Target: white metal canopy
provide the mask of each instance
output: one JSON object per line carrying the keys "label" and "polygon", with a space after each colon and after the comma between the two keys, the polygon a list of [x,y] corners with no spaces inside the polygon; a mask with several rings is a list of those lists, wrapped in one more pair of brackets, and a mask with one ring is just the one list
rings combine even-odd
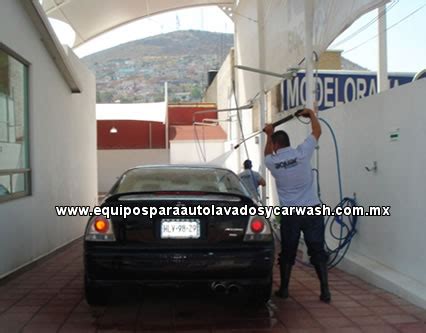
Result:
{"label": "white metal canopy", "polygon": [[[38,9],[40,1],[47,16],[65,22],[73,28],[76,34],[76,47],[108,31],[135,20],[161,13],[189,7],[212,5],[232,8],[231,12],[223,10],[231,16],[235,24],[235,64],[283,74],[289,69],[296,66],[305,57],[309,81],[308,93],[312,96],[312,50],[319,56],[338,35],[361,15],[379,6],[383,6],[388,0],[193,0],[20,0],[29,8],[29,12],[36,12],[45,28],[49,28]],[[282,79],[241,71],[237,71],[235,75],[240,103],[247,102],[260,92],[266,90],[279,83]],[[58,52],[52,52],[54,60]]]}
{"label": "white metal canopy", "polygon": [[167,106],[167,102],[160,102],[156,103],[146,103],[120,104],[116,103],[110,104],[96,104],[96,120],[131,120],[150,121],[164,123],[166,122]]}
{"label": "white metal canopy", "polygon": [[135,20],[157,14],[189,7],[213,5],[229,6],[233,6],[235,0],[43,0],[42,4],[43,8],[48,16],[62,21],[67,23],[73,28],[76,33],[76,38],[75,47],[110,30]]}
{"label": "white metal canopy", "polygon": [[[234,11],[238,13],[234,18],[236,34],[235,38],[236,50],[236,64],[277,73],[285,73],[291,68],[297,67],[307,54],[314,52],[319,56],[324,52],[334,39],[363,14],[385,4],[390,0],[250,0],[240,0]],[[268,75],[264,76],[264,87],[260,87],[259,74],[240,70],[236,73],[237,79],[243,86],[239,92],[240,103],[245,103],[255,96],[259,91],[268,90],[279,83],[283,79]],[[307,50],[307,40],[311,46],[311,51]],[[305,68],[305,62],[300,65]],[[312,54],[308,59],[314,58]],[[312,69],[306,73],[312,72]]]}

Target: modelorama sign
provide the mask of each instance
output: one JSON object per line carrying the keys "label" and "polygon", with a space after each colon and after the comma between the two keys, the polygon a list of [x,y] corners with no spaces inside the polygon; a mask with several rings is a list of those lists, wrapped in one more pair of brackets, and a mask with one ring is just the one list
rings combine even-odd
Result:
{"label": "modelorama sign", "polygon": [[[340,71],[318,71],[318,75],[316,80],[317,88],[317,98],[319,110],[331,108],[344,103],[348,103],[361,98],[376,94],[377,90],[377,78],[376,73],[372,72]],[[304,72],[299,72],[293,80],[284,80],[282,84],[282,92],[283,110],[287,110],[306,104],[306,97],[305,90],[306,84]],[[411,82],[415,74],[407,73],[389,73],[389,79],[391,88]]]}

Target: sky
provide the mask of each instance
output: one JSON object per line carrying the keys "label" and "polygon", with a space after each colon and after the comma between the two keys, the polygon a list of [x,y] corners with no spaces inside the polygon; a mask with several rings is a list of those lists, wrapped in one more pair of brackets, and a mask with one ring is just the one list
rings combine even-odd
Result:
{"label": "sky", "polygon": [[208,7],[200,7],[184,9],[157,15],[144,19],[133,22],[105,34],[75,49],[76,54],[80,57],[127,42],[144,38],[151,36],[178,30],[205,30],[215,32],[219,32],[234,33],[234,26],[232,21],[218,6],[210,6]]}
{"label": "sky", "polygon": [[[426,0],[395,0],[388,3],[387,19],[388,71],[409,72],[417,72],[426,68]],[[378,65],[378,38],[372,38],[378,34],[378,26],[376,21],[368,27],[345,42],[340,44],[339,43],[361,29],[368,23],[377,17],[377,9],[366,14],[359,19],[349,28],[335,40],[329,48],[343,50],[343,56],[356,63],[371,70],[377,71]],[[398,22],[419,8],[421,9],[403,21],[399,23]]]}
{"label": "sky", "polygon": [[[177,26],[181,30],[191,29],[233,33],[234,28],[231,19],[219,8],[215,6],[185,9],[158,15],[128,24],[105,34],[75,49],[76,54],[80,57],[130,41],[177,30]],[[388,3],[387,19],[388,65],[389,72],[417,72],[426,68],[426,40],[425,36],[426,16],[426,0],[393,0]],[[378,65],[377,36],[378,31],[377,22],[373,21],[377,18],[377,9],[359,19],[333,42],[329,48],[343,50],[343,56],[356,63],[371,70],[377,70]],[[415,11],[419,10],[404,20],[403,19]],[[372,21],[374,22],[368,26],[364,26]],[[345,41],[348,37],[352,37]]]}

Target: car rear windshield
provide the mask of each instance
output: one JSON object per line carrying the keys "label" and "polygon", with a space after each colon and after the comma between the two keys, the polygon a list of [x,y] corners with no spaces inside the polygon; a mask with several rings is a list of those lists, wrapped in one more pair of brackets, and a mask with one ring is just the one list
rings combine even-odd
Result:
{"label": "car rear windshield", "polygon": [[125,173],[116,187],[112,190],[112,194],[135,192],[177,191],[194,191],[209,192],[237,194],[246,196],[250,196],[236,175],[228,170],[222,169],[183,168],[182,168],[143,168],[131,170]]}

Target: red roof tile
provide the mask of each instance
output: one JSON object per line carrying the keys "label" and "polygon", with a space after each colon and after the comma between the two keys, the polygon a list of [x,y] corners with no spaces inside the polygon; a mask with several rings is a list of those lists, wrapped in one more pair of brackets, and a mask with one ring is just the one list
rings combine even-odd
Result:
{"label": "red roof tile", "polygon": [[227,137],[226,134],[220,125],[214,126],[170,126],[169,131],[169,138],[171,141],[176,140],[197,140],[197,135],[199,140],[226,140]]}

